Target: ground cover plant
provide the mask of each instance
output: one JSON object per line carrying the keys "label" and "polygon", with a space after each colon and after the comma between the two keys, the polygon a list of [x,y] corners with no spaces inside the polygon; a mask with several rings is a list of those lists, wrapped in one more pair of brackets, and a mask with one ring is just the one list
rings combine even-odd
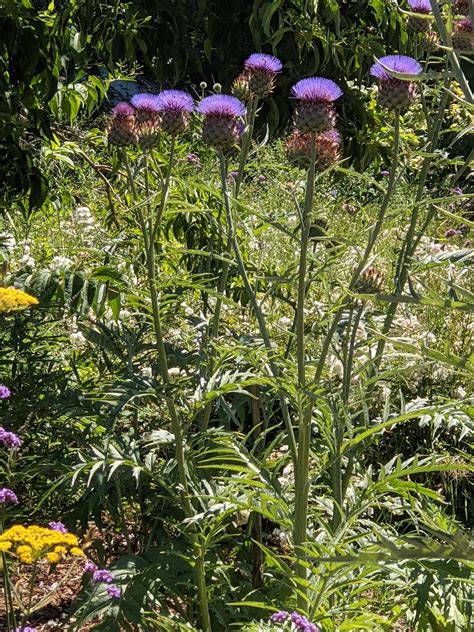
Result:
{"label": "ground cover plant", "polygon": [[[24,169],[46,184],[5,187],[2,207],[0,313],[0,566],[1,570],[0,625],[1,630],[193,630],[304,631],[381,630],[468,631],[472,626],[474,548],[470,534],[474,519],[472,478],[474,337],[471,229],[473,224],[470,178],[473,98],[466,71],[473,43],[468,3],[411,2],[392,8],[406,38],[367,49],[359,80],[337,75],[341,67],[326,61],[309,74],[289,56],[247,51],[228,89],[211,81],[143,91],[112,107],[106,102],[108,81],[84,77],[81,106],[70,109],[77,87],[53,90],[43,139],[8,127],[7,149],[18,143]],[[74,7],[34,7],[21,2],[22,20],[52,19],[57,31]],[[286,126],[271,125],[275,93],[291,115]],[[267,13],[252,12],[251,29],[260,18],[264,34],[279,6]]]}

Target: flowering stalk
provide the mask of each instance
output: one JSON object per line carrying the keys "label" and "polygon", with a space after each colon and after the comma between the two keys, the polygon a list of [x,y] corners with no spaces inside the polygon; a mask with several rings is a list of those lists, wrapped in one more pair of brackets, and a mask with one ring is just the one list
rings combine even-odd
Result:
{"label": "flowering stalk", "polygon": [[[280,377],[280,372],[278,367],[272,357],[273,352],[273,348],[263,313],[249,279],[235,234],[232,212],[227,185],[227,167],[225,158],[221,149],[218,152],[220,167],[222,189],[232,247],[236,258],[239,271],[254,312],[264,344],[270,354],[269,359],[270,368],[274,378]],[[288,436],[289,447],[293,464],[296,465],[297,459],[297,450],[296,441],[286,400],[282,392],[280,390],[280,404],[285,425]]]}
{"label": "flowering stalk", "polygon": [[[6,620],[7,628],[6,632],[14,632],[16,628],[15,607],[12,592],[12,587],[10,579],[6,555],[3,551],[0,557],[0,561],[2,573],[6,614]],[[0,511],[0,536],[3,532],[3,519]]]}
{"label": "flowering stalk", "polygon": [[[298,289],[296,319],[298,386],[300,398],[299,407],[299,416],[298,449],[295,478],[294,544],[298,561],[296,571],[301,580],[307,580],[307,567],[303,564],[304,554],[301,548],[306,539],[309,483],[309,463],[311,424],[313,406],[311,401],[305,393],[306,385],[306,355],[304,321],[304,309],[307,284],[306,280],[307,272],[307,254],[311,224],[311,215],[314,197],[315,166],[316,160],[316,135],[313,131],[311,142],[311,152],[307,180],[305,200],[301,222],[300,255],[298,277]],[[307,606],[307,589],[305,583],[301,583],[298,595],[298,605],[301,609]]]}
{"label": "flowering stalk", "polygon": [[[157,346],[160,372],[166,390],[171,381],[168,368],[168,364],[162,329],[160,304],[156,284],[155,243],[159,235],[160,223],[165,209],[170,187],[174,155],[174,136],[171,145],[167,176],[163,185],[161,200],[157,215],[154,221],[151,212],[148,165],[145,159],[145,180],[146,196],[149,213],[148,225],[140,210],[138,216],[144,242],[148,282],[150,293],[155,341]],[[170,417],[172,430],[174,437],[180,487],[180,493],[186,518],[193,518],[194,512],[190,498],[186,467],[186,458],[183,431],[176,406],[172,397],[166,395],[165,400]],[[191,536],[191,543],[195,560],[196,578],[201,612],[202,626],[204,632],[211,632],[211,627],[206,586],[204,562],[202,555],[202,548],[200,544],[194,527],[192,527]],[[132,175],[127,158],[126,164],[132,192],[137,200],[136,188],[132,183]]]}

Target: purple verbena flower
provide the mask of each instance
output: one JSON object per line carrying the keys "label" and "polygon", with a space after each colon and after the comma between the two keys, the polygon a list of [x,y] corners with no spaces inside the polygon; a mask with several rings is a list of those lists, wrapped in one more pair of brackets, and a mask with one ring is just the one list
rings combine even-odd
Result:
{"label": "purple verbena flower", "polygon": [[308,619],[303,615],[301,615],[297,612],[293,612],[291,615],[291,620],[292,622],[295,626],[297,630],[300,630],[304,632],[306,627],[309,623]]}
{"label": "purple verbena flower", "polygon": [[18,499],[15,493],[11,490],[7,488],[0,488],[0,505],[8,503],[13,504],[18,504]]}
{"label": "purple verbena flower", "polygon": [[257,178],[259,182],[263,182],[262,183],[267,181],[267,177],[265,175],[261,174]]}
{"label": "purple verbena flower", "polygon": [[428,14],[431,13],[431,5],[430,0],[407,0],[411,10],[416,13]]}
{"label": "purple verbena flower", "polygon": [[96,564],[90,561],[89,561],[85,564],[84,569],[84,573],[93,573],[98,570],[98,568]]}
{"label": "purple verbena flower", "polygon": [[114,585],[109,585],[106,587],[106,591],[109,596],[110,597],[114,599],[119,599],[121,596],[122,591],[121,590],[118,586]]}
{"label": "purple verbena flower", "polygon": [[389,55],[383,57],[370,68],[370,74],[374,77],[382,81],[391,81],[395,78],[383,66],[400,74],[413,75],[419,75],[422,71],[422,67],[416,60],[411,57],[403,55]]}
{"label": "purple verbena flower", "polygon": [[0,400],[4,399],[8,399],[11,395],[11,391],[10,390],[7,386],[0,384]]}
{"label": "purple verbena flower", "polygon": [[235,97],[228,95],[212,95],[202,99],[197,107],[197,111],[207,117],[214,117],[237,118],[237,117],[246,115],[246,107],[240,100]]}
{"label": "purple verbena flower", "polygon": [[15,632],[36,632],[36,628],[30,627],[31,626],[28,626],[24,627],[17,627],[15,630]]}
{"label": "purple verbena flower", "polygon": [[68,533],[67,529],[63,523],[58,521],[53,521],[48,523],[48,527],[53,530],[63,534]]}
{"label": "purple verbena flower", "polygon": [[458,230],[453,228],[446,230],[444,237],[449,238],[463,234]]}
{"label": "purple verbena flower", "polygon": [[380,173],[381,176],[385,177],[389,176],[389,171],[387,170],[381,170]]}
{"label": "purple verbena flower", "polygon": [[271,74],[276,74],[281,72],[283,66],[281,61],[277,58],[271,55],[262,53],[253,53],[248,57],[244,63],[244,67],[252,71],[259,70]]}
{"label": "purple verbena flower", "polygon": [[112,574],[109,570],[105,569],[98,569],[93,572],[92,581],[94,584],[101,583],[112,583],[113,579],[113,575]]}
{"label": "purple verbena flower", "polygon": [[453,188],[452,192],[456,195],[463,195],[463,191],[461,187],[457,186]]}
{"label": "purple verbena flower", "polygon": [[2,444],[6,447],[13,449],[19,448],[23,442],[21,440],[15,433],[6,431],[3,427],[0,426],[0,444]]}
{"label": "purple verbena flower", "polygon": [[238,171],[232,171],[230,172],[229,173],[229,177],[233,179],[236,179],[238,176]]}
{"label": "purple verbena flower", "polygon": [[273,623],[282,623],[286,622],[290,615],[287,611],[279,611],[270,616],[270,622]]}

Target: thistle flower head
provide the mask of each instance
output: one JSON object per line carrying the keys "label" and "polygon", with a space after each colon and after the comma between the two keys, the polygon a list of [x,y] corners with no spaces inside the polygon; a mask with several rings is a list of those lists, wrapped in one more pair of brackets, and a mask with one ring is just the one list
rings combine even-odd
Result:
{"label": "thistle flower head", "polygon": [[138,93],[131,98],[130,102],[133,107],[137,110],[150,113],[158,113],[159,110],[157,102],[157,95],[148,93]]}
{"label": "thistle flower head", "polygon": [[407,0],[411,10],[416,13],[428,14],[431,13],[431,5],[430,0]]}
{"label": "thistle flower head", "polygon": [[6,431],[3,427],[0,426],[0,444],[2,444],[6,447],[12,449],[16,449],[20,447],[22,443],[21,439],[14,433]]}
{"label": "thistle flower head", "polygon": [[315,77],[300,80],[294,85],[291,91],[293,97],[304,102],[326,102],[331,103],[341,97],[343,93],[340,87],[333,81],[327,78]]}
{"label": "thistle flower head", "polygon": [[7,386],[0,384],[0,400],[4,399],[8,399],[11,395],[11,391],[10,390]]}
{"label": "thistle flower head", "polygon": [[[11,490],[7,488],[0,488],[0,505],[9,503],[12,504],[18,504],[18,499],[15,493]],[[1,535],[0,538],[0,551],[2,550],[1,545]]]}
{"label": "thistle flower head", "polygon": [[29,308],[31,306],[36,305],[40,302],[36,298],[18,289],[11,287],[5,288],[0,286],[0,312],[8,312],[21,310]]}
{"label": "thistle flower head", "polygon": [[281,61],[277,58],[271,55],[262,53],[253,53],[248,57],[244,63],[244,67],[252,71],[261,71],[273,75],[281,72],[283,66]]}
{"label": "thistle flower head", "polygon": [[212,95],[202,99],[197,107],[197,111],[207,117],[232,118],[237,118],[237,117],[246,115],[246,107],[240,100],[235,97],[228,95]]}
{"label": "thistle flower head", "polygon": [[123,119],[134,116],[134,109],[130,104],[125,102],[121,102],[115,106],[112,110],[112,117],[119,119]]}
{"label": "thistle flower head", "polygon": [[191,113],[194,109],[194,102],[192,96],[182,90],[165,90],[156,96],[156,103],[158,111],[162,113],[165,112],[186,112]]}
{"label": "thistle flower head", "polygon": [[400,74],[413,75],[419,75],[422,71],[422,67],[416,60],[411,57],[403,55],[389,55],[383,57],[370,68],[370,74],[374,77],[382,81],[390,81],[394,79],[393,75],[387,70],[383,66]]}
{"label": "thistle flower head", "polygon": [[236,77],[236,78],[233,82],[231,91],[232,91],[233,96],[237,98],[242,101],[247,101],[251,98],[250,81],[250,72],[246,70]]}

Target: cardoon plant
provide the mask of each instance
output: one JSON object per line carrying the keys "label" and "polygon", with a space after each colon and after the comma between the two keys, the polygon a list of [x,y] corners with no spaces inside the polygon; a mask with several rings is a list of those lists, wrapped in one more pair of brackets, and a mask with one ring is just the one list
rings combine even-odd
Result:
{"label": "cardoon plant", "polygon": [[144,149],[148,149],[154,147],[159,143],[160,119],[157,103],[157,96],[145,93],[141,93],[133,96],[131,100],[131,104],[135,109],[136,129],[139,145]]}
{"label": "cardoon plant", "polygon": [[135,117],[135,110],[130,104],[123,102],[116,105],[112,111],[112,115],[107,132],[109,143],[119,147],[125,147],[133,145],[137,142],[137,129]]}
{"label": "cardoon plant", "polygon": [[202,99],[197,106],[197,111],[204,116],[202,135],[204,142],[221,150],[227,150],[236,144],[240,138],[240,131],[237,118],[246,115],[246,107],[240,100],[235,97],[227,95],[212,95]]}
{"label": "cardoon plant", "polygon": [[157,105],[161,118],[161,126],[163,130],[170,135],[175,136],[185,132],[188,126],[190,114],[194,109],[194,103],[193,99],[188,93],[178,90],[166,90],[157,95]]}
{"label": "cardoon plant", "polygon": [[378,91],[378,98],[381,106],[390,110],[404,110],[414,103],[416,99],[416,85],[413,78],[421,74],[422,70],[421,66],[414,58],[403,55],[391,55],[383,57],[373,65],[370,70],[370,74],[374,77],[379,80]]}

